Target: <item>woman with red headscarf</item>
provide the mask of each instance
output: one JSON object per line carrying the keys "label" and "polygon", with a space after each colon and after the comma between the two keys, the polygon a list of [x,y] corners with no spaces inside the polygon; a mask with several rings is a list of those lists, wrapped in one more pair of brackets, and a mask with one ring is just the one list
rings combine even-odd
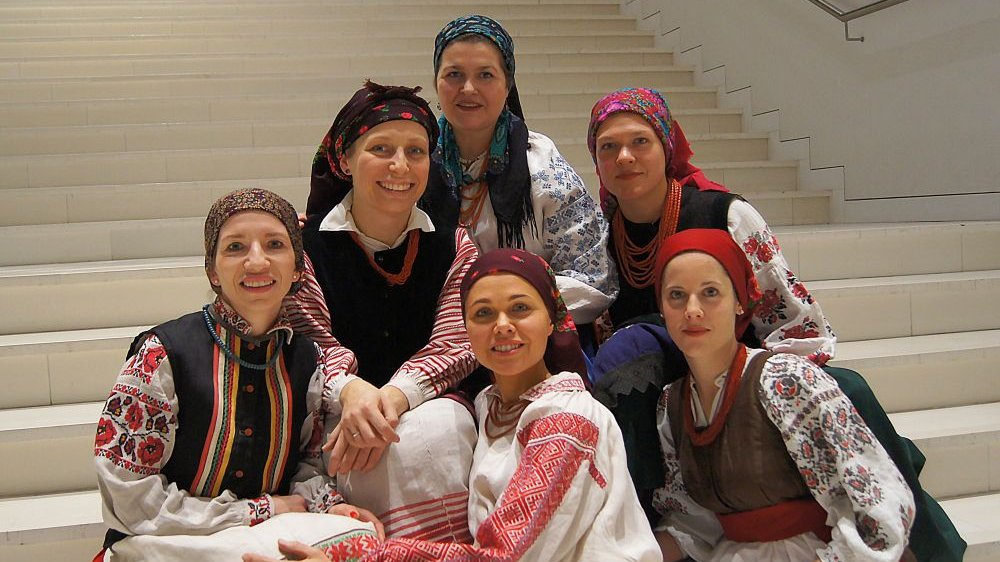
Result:
{"label": "woman with red headscarf", "polygon": [[623,431],[631,476],[648,515],[653,518],[652,491],[663,484],[663,466],[647,453],[656,442],[655,409],[662,386],[683,375],[684,358],[661,324],[654,286],[660,272],[653,265],[657,252],[669,235],[695,228],[711,228],[728,237],[744,256],[759,290],[752,313],[742,316],[737,339],[749,346],[806,357],[834,377],[904,476],[918,502],[913,546],[921,560],[961,561],[965,545],[940,505],[922,489],[918,479],[925,458],[910,441],[899,436],[863,377],[851,370],[824,366],[834,353],[835,337],[817,302],[791,271],[763,217],[746,201],[710,180],[690,162],[692,152],[678,123],[673,120],[663,95],[652,89],[632,88],[615,91],[598,101],[593,110],[587,139],[601,179],[601,200],[611,224],[611,253],[619,270],[620,292],[609,312],[617,330],[600,349],[592,370],[597,398],[613,411]]}
{"label": "woman with red headscarf", "polygon": [[654,503],[663,516],[657,528],[671,538],[661,537],[669,561],[686,555],[709,561],[759,560],[801,562],[857,559],[894,562],[902,558],[915,514],[914,499],[900,472],[832,377],[811,362],[796,355],[746,347],[736,339],[747,329],[760,295],[752,266],[729,235],[718,229],[690,229],[665,239],[655,257],[655,292],[669,335],[685,356],[687,374],[664,389],[657,414],[666,474],[664,486],[655,492]]}

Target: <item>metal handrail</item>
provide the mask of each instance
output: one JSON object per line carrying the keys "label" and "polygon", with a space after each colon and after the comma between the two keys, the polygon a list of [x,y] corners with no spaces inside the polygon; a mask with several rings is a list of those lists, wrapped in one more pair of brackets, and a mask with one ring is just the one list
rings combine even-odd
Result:
{"label": "metal handrail", "polygon": [[827,0],[807,0],[844,23],[845,31],[845,39],[848,41],[864,41],[864,37],[851,37],[849,33],[849,22],[853,20],[901,3],[907,0],[878,0],[872,3],[862,7],[847,11],[843,11],[838,8]]}

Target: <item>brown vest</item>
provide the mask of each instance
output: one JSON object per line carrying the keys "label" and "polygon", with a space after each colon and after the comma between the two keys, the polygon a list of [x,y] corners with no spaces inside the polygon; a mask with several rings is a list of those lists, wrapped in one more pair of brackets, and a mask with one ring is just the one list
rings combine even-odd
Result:
{"label": "brown vest", "polygon": [[690,408],[689,404],[682,403],[683,385],[689,384],[687,376],[673,383],[667,407],[667,412],[685,486],[694,501],[713,512],[723,514],[746,511],[770,506],[788,500],[812,497],[788,451],[779,432],[769,419],[759,399],[761,371],[771,352],[760,352],[752,358],[740,382],[736,398],[721,432],[713,442],[703,447],[693,445],[684,427],[683,408]]}

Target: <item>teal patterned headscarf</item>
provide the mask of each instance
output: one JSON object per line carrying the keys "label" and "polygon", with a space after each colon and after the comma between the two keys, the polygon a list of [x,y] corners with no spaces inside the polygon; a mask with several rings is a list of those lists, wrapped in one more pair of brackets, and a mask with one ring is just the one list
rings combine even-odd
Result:
{"label": "teal patterned headscarf", "polygon": [[448,227],[457,221],[460,190],[462,186],[485,179],[488,184],[491,205],[497,220],[498,239],[501,247],[524,247],[523,231],[526,225],[531,225],[533,234],[537,236],[534,226],[534,215],[530,197],[530,175],[527,169],[527,128],[523,121],[523,113],[514,78],[515,64],[513,40],[500,23],[488,16],[470,15],[457,18],[445,25],[435,38],[434,63],[435,76],[440,69],[442,54],[450,43],[470,34],[481,36],[489,40],[498,50],[510,80],[506,106],[498,117],[481,177],[471,177],[463,171],[453,128],[443,115],[439,120],[440,134],[438,149],[432,156],[440,174],[432,174],[421,205],[437,220],[443,219]]}

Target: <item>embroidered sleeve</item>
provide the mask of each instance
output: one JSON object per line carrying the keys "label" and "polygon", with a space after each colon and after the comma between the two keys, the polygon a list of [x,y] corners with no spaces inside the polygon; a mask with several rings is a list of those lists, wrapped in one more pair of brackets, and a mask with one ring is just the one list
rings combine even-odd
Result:
{"label": "embroidered sleeve", "polygon": [[821,366],[834,356],[836,337],[820,306],[803,284],[790,269],[775,237],[761,215],[747,202],[735,199],[730,207],[728,216],[729,230],[734,239],[746,254],[754,270],[763,299],[754,307],[752,323],[756,334],[765,348],[778,352],[804,356]]}
{"label": "embroidered sleeve", "polygon": [[323,403],[323,396],[327,379],[320,349],[317,344],[316,350],[318,359],[316,371],[311,379],[306,400],[307,414],[302,426],[300,438],[300,462],[291,481],[290,493],[301,495],[306,501],[309,512],[324,513],[331,507],[344,501],[343,497],[337,492],[335,479],[327,474],[323,462],[322,447],[325,441],[326,433],[325,415]]}
{"label": "embroidered sleeve", "polygon": [[401,390],[407,398],[411,409],[430,399],[439,395],[466,377],[477,366],[465,328],[461,310],[460,293],[461,280],[479,254],[466,229],[456,229],[456,255],[447,276],[438,301],[435,323],[428,343],[412,357],[401,365],[388,384],[395,386]]}
{"label": "embroidered sleeve", "polygon": [[780,354],[768,359],[761,377],[760,400],[772,422],[779,430],[791,456],[814,497],[829,514],[828,520],[833,522],[833,542],[818,554],[822,560],[849,560],[896,561],[900,559],[913,521],[915,509],[911,492],[892,461],[833,379],[814,365],[794,355]]}
{"label": "embroidered sleeve", "polygon": [[94,451],[97,476],[107,525],[129,535],[207,534],[230,527],[248,524],[271,517],[270,498],[266,496],[250,500],[240,500],[228,491],[215,498],[194,497],[159,474],[173,453],[178,423],[178,403],[174,388],[173,374],[165,349],[156,336],[150,335],[135,354],[127,359],[115,383],[99,419]]}
{"label": "embroidered sleeve", "polygon": [[666,407],[670,392],[675,386],[670,384],[664,390],[657,408],[657,419],[665,471],[664,486],[654,491],[653,506],[662,517],[657,527],[657,532],[665,531],[670,533],[684,552],[697,559],[709,559],[714,546],[722,537],[722,530],[714,514],[696,503],[689,495],[684,484],[679,460],[677,455]]}
{"label": "embroidered sleeve", "polygon": [[495,560],[499,561],[568,559],[584,535],[592,530],[595,515],[605,501],[607,478],[595,461],[595,452],[598,445],[599,429],[592,421],[576,413],[563,412],[539,418],[524,425],[517,433],[515,446],[522,448],[518,466],[494,511],[486,519],[479,528],[474,545],[451,543],[436,543],[406,539],[389,540],[383,545],[371,560],[388,561],[414,560],[418,552],[420,560]]}
{"label": "embroidered sleeve", "polygon": [[301,278],[302,286],[296,294],[285,298],[284,305],[295,333],[300,333],[306,335],[321,347],[326,376],[323,398],[324,407],[330,414],[339,417],[341,409],[339,398],[343,387],[357,378],[357,362],[353,352],[340,344],[332,334],[332,327],[329,310],[321,288],[316,277],[310,258],[306,253],[304,269]]}
{"label": "embroidered sleeve", "polygon": [[580,324],[592,322],[611,305],[618,291],[617,273],[611,262],[607,249],[609,230],[608,224],[578,174],[553,146],[551,159],[543,169],[533,171],[531,180],[544,200],[543,208],[544,222],[542,236],[544,250],[557,277],[557,285],[575,321]]}

